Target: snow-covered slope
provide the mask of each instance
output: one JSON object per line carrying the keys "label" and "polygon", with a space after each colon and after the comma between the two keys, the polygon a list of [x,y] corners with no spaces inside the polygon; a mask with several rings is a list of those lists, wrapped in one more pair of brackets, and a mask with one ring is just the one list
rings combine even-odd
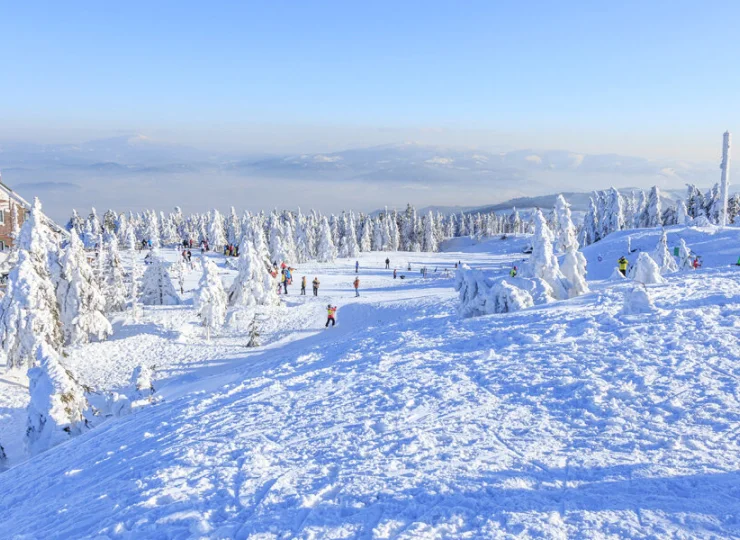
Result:
{"label": "snow-covered slope", "polygon": [[[120,320],[113,341],[81,347],[67,362],[91,384],[111,389],[125,383],[133,365],[143,361],[158,364],[160,403],[138,409],[134,415],[110,421],[0,475],[0,521],[5,536],[27,538],[335,538],[644,537],[727,537],[740,535],[738,485],[740,422],[739,382],[740,268],[727,265],[722,247],[740,239],[737,228],[721,231],[670,230],[669,245],[680,235],[701,250],[707,264],[701,271],[668,276],[668,283],[647,288],[657,311],[641,315],[622,315],[623,293],[635,286],[630,282],[592,282],[593,292],[575,299],[513,313],[461,320],[455,312],[455,297],[444,271],[460,260],[491,274],[503,274],[520,258],[524,239],[458,242],[442,254],[390,254],[408,279],[394,281],[382,263],[384,253],[361,257],[361,298],[353,299],[354,261],[302,267],[294,274],[321,277],[321,298],[288,296],[288,305],[275,309],[263,326],[267,346],[246,350],[244,334],[225,333],[206,343],[189,306],[147,308],[141,323]],[[621,232],[585,250],[595,278],[604,278],[627,243]],[[326,303],[339,304],[338,327],[323,330]],[[648,232],[638,231],[631,243],[654,247]],[[22,387],[2,386],[3,396],[22,395]],[[415,270],[426,263],[431,277],[422,279]],[[223,269],[225,281],[234,273]]]}

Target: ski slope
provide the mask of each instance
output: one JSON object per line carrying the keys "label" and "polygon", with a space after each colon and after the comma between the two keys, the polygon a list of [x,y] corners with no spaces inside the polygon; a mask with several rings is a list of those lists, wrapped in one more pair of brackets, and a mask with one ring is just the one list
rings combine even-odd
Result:
{"label": "ski slope", "polygon": [[[670,228],[669,246],[681,236],[704,257],[704,269],[669,276],[666,284],[647,287],[657,311],[642,315],[621,315],[624,292],[635,286],[630,281],[606,281],[631,234],[632,249],[653,250],[659,231],[625,231],[587,248],[591,294],[514,313],[461,320],[455,312],[456,296],[443,272],[460,260],[493,275],[503,275],[523,258],[524,237],[488,241],[456,240],[438,254],[389,254],[393,265],[414,270],[396,281],[384,267],[385,252],[360,257],[361,297],[353,298],[354,260],[341,260],[335,265],[305,264],[294,275],[321,279],[320,298],[300,297],[294,284],[284,305],[265,314],[262,347],[247,350],[245,333],[226,330],[207,343],[189,305],[146,309],[137,323],[128,315],[115,321],[113,339],[73,350],[66,361],[85,383],[102,390],[122,389],[137,363],[157,364],[158,403],[137,409],[129,416],[105,421],[87,433],[26,462],[21,451],[26,391],[18,374],[5,374],[0,382],[0,439],[9,451],[12,468],[0,475],[0,536],[10,538],[338,538],[657,537],[704,538],[740,536],[740,267],[732,266],[740,251],[740,229],[702,230]],[[339,305],[337,328],[324,329],[326,303]],[[234,275],[217,255],[226,284]],[[426,280],[416,271],[425,264],[430,271]],[[189,274],[187,288],[193,288],[199,275]]]}

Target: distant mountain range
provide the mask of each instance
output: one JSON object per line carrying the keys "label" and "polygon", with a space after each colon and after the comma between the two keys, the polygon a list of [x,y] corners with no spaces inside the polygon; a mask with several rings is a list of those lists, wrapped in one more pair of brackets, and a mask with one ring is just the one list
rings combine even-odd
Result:
{"label": "distant mountain range", "polygon": [[[208,206],[263,204],[289,206],[316,204],[307,195],[322,203],[368,210],[386,205],[405,206],[406,201],[421,206],[476,208],[487,204],[491,209],[510,199],[538,197],[562,191],[572,192],[574,208],[587,204],[587,199],[574,193],[615,186],[620,187],[660,185],[663,189],[682,189],[687,181],[707,188],[719,179],[717,164],[648,159],[610,154],[593,155],[566,151],[519,150],[508,152],[445,148],[408,143],[379,146],[328,153],[277,156],[221,154],[155,140],[143,135],[128,135],[78,144],[42,145],[18,142],[0,142],[0,170],[4,181],[29,198],[37,194],[70,212],[72,204],[83,208],[90,203],[117,208],[155,206],[152,201],[167,208],[174,204]],[[523,202],[521,206],[550,206],[547,196],[540,202]],[[316,186],[310,193],[300,186]]]}

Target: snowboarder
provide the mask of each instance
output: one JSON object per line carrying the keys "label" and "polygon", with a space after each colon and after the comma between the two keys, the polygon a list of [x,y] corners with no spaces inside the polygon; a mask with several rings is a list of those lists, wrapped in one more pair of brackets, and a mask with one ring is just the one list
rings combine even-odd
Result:
{"label": "snowboarder", "polygon": [[359,261],[356,261],[355,264],[355,273],[357,274],[359,270]]}
{"label": "snowboarder", "polygon": [[359,290],[360,281],[358,276],[354,281],[353,284],[356,293],[356,297],[360,297]]}
{"label": "snowboarder", "polygon": [[333,327],[336,325],[335,316],[337,309],[337,307],[330,304],[327,307],[327,315],[328,313],[327,321],[325,327],[326,327],[328,328],[330,321]]}
{"label": "snowboarder", "polygon": [[512,277],[516,277],[517,273],[517,269],[518,270],[516,266],[513,266],[511,270],[510,271],[510,276]]}
{"label": "snowboarder", "polygon": [[390,262],[389,258],[386,258],[385,263],[386,266],[384,267],[387,269],[389,269]]}
{"label": "snowboarder", "polygon": [[307,281],[306,280],[306,276],[304,276],[302,277],[301,286],[301,295],[306,295],[306,285]]}
{"label": "snowboarder", "polygon": [[622,275],[626,277],[627,270],[628,264],[628,260],[623,256],[618,260],[619,270],[622,274]]}
{"label": "snowboarder", "polygon": [[320,282],[316,276],[312,282],[313,288],[313,294],[314,296],[318,296],[318,294]]}

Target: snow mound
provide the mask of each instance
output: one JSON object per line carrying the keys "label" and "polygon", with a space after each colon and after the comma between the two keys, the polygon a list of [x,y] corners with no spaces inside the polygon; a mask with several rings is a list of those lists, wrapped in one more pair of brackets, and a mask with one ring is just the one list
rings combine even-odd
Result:
{"label": "snow mound", "polygon": [[647,289],[643,286],[637,286],[625,292],[623,306],[621,314],[626,315],[640,314],[653,312],[655,311],[655,307],[648,293]]}

